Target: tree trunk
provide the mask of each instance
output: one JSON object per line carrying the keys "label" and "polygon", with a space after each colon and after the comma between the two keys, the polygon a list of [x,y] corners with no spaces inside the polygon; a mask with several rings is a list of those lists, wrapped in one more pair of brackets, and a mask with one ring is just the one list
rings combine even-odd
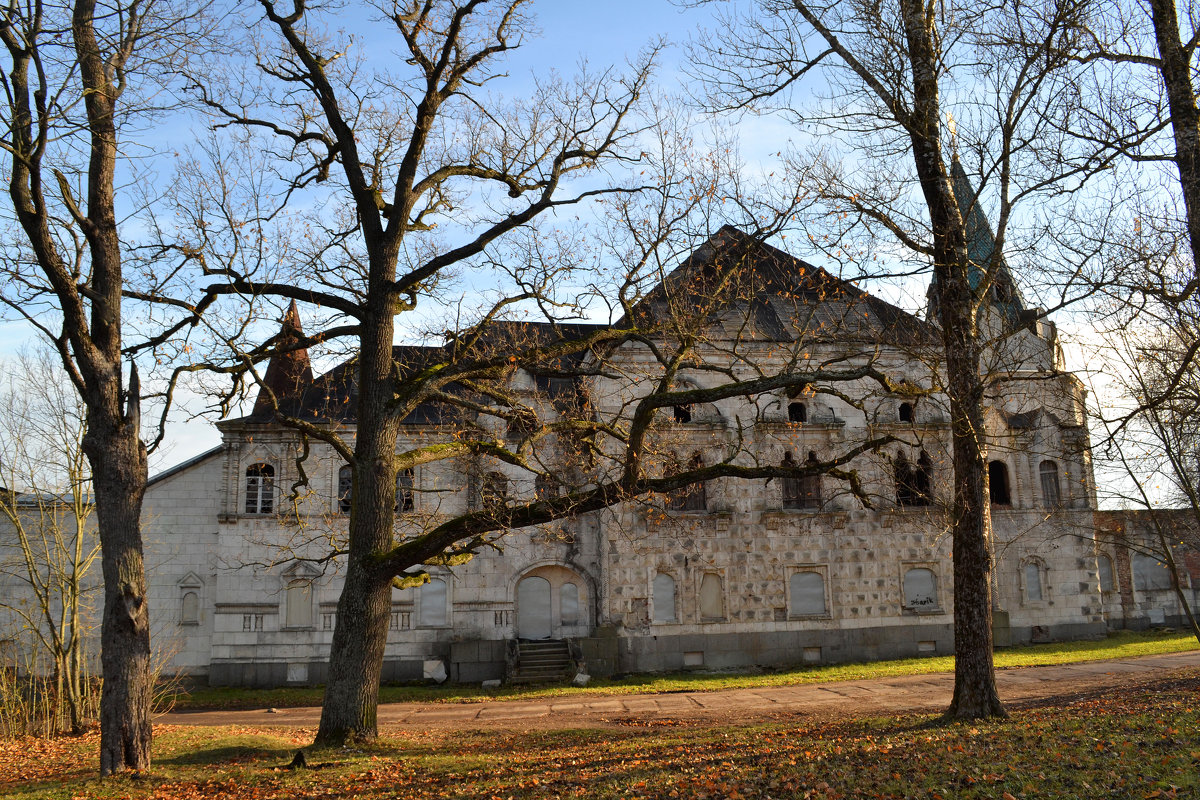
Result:
{"label": "tree trunk", "polygon": [[[104,602],[101,633],[102,689],[100,708],[101,736],[100,768],[103,776],[129,769],[144,770],[150,765],[152,731],[150,713],[153,687],[150,663],[150,627],[140,525],[141,506],[147,477],[146,450],[138,434],[137,422],[119,414],[119,386],[113,385],[107,403],[89,403],[88,430],[83,444],[93,469],[96,510],[101,543],[104,580]],[[104,413],[116,406],[117,414]]]}
{"label": "tree trunk", "polygon": [[[934,10],[917,0],[901,0],[913,85],[913,108],[905,123],[913,146],[914,162],[929,213],[934,246],[935,295],[946,361],[947,392],[951,402],[954,480],[952,516],[953,568],[954,572],[955,690],[947,716],[961,720],[1006,715],[999,698],[994,676],[989,552],[990,510],[987,501],[987,473],[981,368],[981,339],[977,321],[978,296],[988,291],[984,284],[973,290],[965,227],[940,147],[939,54],[935,45]],[[989,265],[976,265],[982,272]]]}
{"label": "tree trunk", "polygon": [[[1159,69],[1166,90],[1176,151],[1174,160],[1178,170],[1195,270],[1200,270],[1200,115],[1191,78],[1190,51],[1185,49],[1180,39],[1179,22],[1174,0],[1149,0],[1159,58]],[[1195,277],[1200,280],[1200,272],[1194,272]]]}
{"label": "tree trunk", "polygon": [[[388,552],[393,544],[396,469],[395,450],[399,426],[388,410],[394,396],[392,343],[394,323],[383,291],[369,293],[374,300],[362,324],[363,331],[359,365],[359,400],[353,471],[347,571],[339,603],[330,657],[329,675],[315,744],[334,746],[376,737],[378,693],[391,610],[391,574],[379,568],[377,559]],[[373,258],[383,269],[372,268],[372,279],[390,280],[394,275],[395,253]]]}

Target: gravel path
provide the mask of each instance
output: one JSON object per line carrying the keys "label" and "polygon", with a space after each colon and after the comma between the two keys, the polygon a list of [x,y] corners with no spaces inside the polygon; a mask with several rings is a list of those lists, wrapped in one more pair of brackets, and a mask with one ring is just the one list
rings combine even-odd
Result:
{"label": "gravel path", "polygon": [[[939,711],[949,706],[953,685],[953,674],[939,674],[766,688],[592,697],[582,696],[528,700],[493,700],[464,703],[399,703],[379,705],[379,721],[381,729],[547,729],[613,727],[678,724],[722,724],[810,717],[827,719]],[[1006,705],[1017,707],[1131,689],[1200,668],[1200,650],[1183,653],[1065,665],[1001,670],[997,672],[998,689]],[[158,716],[157,722],[180,725],[226,725],[316,728],[321,711],[318,707],[239,711],[181,711]]]}

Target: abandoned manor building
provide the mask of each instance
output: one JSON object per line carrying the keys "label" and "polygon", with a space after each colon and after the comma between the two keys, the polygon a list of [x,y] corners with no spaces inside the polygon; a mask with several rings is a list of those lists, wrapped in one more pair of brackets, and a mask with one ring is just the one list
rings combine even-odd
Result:
{"label": "abandoned manor building", "polygon": [[[735,371],[741,358],[765,374],[782,368],[802,350],[811,364],[869,360],[915,392],[889,392],[866,378],[664,409],[651,434],[659,461],[790,464],[828,459],[869,438],[890,437],[889,444],[854,457],[859,492],[831,475],[762,480],[722,478],[509,533],[461,565],[429,568],[426,584],[394,590],[384,680],[408,680],[441,674],[462,682],[513,677],[538,641],[598,675],[638,671],[770,667],[952,652],[952,575],[946,517],[951,481],[948,403],[937,387],[939,335],[933,323],[891,305],[796,258],[726,226],[684,261],[644,301],[651,306],[737,249],[755,277],[754,291],[707,320],[704,358]],[[261,398],[250,416],[221,421],[221,446],[153,478],[144,503],[152,606],[162,636],[174,637],[174,667],[216,684],[271,685],[322,681],[334,626],[341,579],[336,563],[307,560],[345,524],[351,501],[349,471],[331,447],[312,440],[303,452],[304,492],[297,496],[299,435],[276,419],[275,408],[353,435],[353,362],[314,377],[303,349],[275,357],[264,378],[278,406]],[[1064,369],[1054,326],[1025,304],[1006,268],[990,294],[986,324],[997,332],[988,362],[993,388],[986,417],[995,560],[993,586],[997,644],[1099,636],[1124,613],[1112,585],[1113,561],[1096,544],[1093,519],[1095,504],[1082,384]],[[397,478],[397,534],[485,504],[536,496],[548,487],[509,464],[459,457],[403,470]],[[626,341],[604,356],[615,368],[551,380],[516,369],[509,383],[550,414],[563,396],[586,397],[592,416],[619,420],[659,368],[642,343]],[[428,404],[403,422],[399,448],[452,438],[455,420]],[[990,254],[990,231],[977,214],[973,247]],[[692,368],[681,385],[704,387],[711,376]],[[421,347],[397,347],[397,361],[420,357]],[[283,331],[303,324],[292,308]]]}

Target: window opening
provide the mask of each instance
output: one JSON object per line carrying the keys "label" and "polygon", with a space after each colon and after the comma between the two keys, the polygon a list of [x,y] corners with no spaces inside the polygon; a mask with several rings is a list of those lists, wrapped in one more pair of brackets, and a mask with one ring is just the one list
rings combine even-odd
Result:
{"label": "window opening", "polygon": [[1008,469],[1005,463],[998,460],[989,462],[989,487],[990,501],[993,505],[1004,506],[1012,506]]}
{"label": "window opening", "polygon": [[272,465],[265,463],[256,463],[247,468],[245,475],[245,512],[249,514],[267,514],[273,512],[274,491],[273,487],[275,471]]}

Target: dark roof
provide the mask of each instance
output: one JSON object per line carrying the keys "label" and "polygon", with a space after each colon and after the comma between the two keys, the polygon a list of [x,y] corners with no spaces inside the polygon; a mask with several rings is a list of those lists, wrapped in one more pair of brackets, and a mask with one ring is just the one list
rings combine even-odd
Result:
{"label": "dark roof", "polygon": [[293,299],[281,323],[281,330],[274,345],[282,350],[271,358],[252,412],[253,417],[271,417],[275,401],[283,405],[295,399],[301,391],[314,380],[307,349],[296,346],[303,336],[303,332],[296,303]]}
{"label": "dark roof", "polygon": [[654,318],[663,318],[673,306],[685,313],[699,305],[713,302],[711,287],[720,275],[728,274],[730,279],[721,291],[720,306],[726,310],[744,310],[760,337],[777,341],[823,341],[847,339],[905,345],[914,345],[936,341],[936,327],[801,259],[726,224],[698,248],[645,297],[637,310]]}
{"label": "dark roof", "polygon": [[[676,307],[686,314],[707,298],[704,287],[732,266],[732,280],[714,307],[713,324],[719,324],[720,315],[731,311],[747,316],[757,337],[778,342],[847,340],[902,345],[928,344],[937,340],[937,328],[823,270],[729,226],[724,226],[652,289],[634,310],[653,321]],[[499,321],[490,323],[478,339],[470,339],[470,331],[449,338],[447,344],[436,346],[396,345],[392,355],[402,380],[436,364],[468,363],[508,353],[517,354],[563,341],[584,339],[609,327],[595,324]],[[290,417],[330,423],[354,423],[357,409],[356,358],[345,361],[314,380],[297,365],[307,368],[307,354],[301,349],[275,357],[287,359],[279,370],[274,361],[268,366],[266,381],[276,391],[281,412]],[[532,374],[538,387],[556,402],[571,403],[580,400],[578,368],[587,356],[588,348],[578,348],[573,352],[531,364],[523,358],[520,366]],[[403,421],[408,424],[452,424],[462,420],[467,412],[452,404],[427,401],[417,406]],[[268,422],[275,416],[272,406],[261,399],[244,422]],[[300,331],[298,318],[291,309],[285,319],[281,340]],[[274,375],[292,376],[299,372],[309,379],[296,387],[289,383],[271,384]],[[463,386],[451,384],[444,391],[466,394]]]}

